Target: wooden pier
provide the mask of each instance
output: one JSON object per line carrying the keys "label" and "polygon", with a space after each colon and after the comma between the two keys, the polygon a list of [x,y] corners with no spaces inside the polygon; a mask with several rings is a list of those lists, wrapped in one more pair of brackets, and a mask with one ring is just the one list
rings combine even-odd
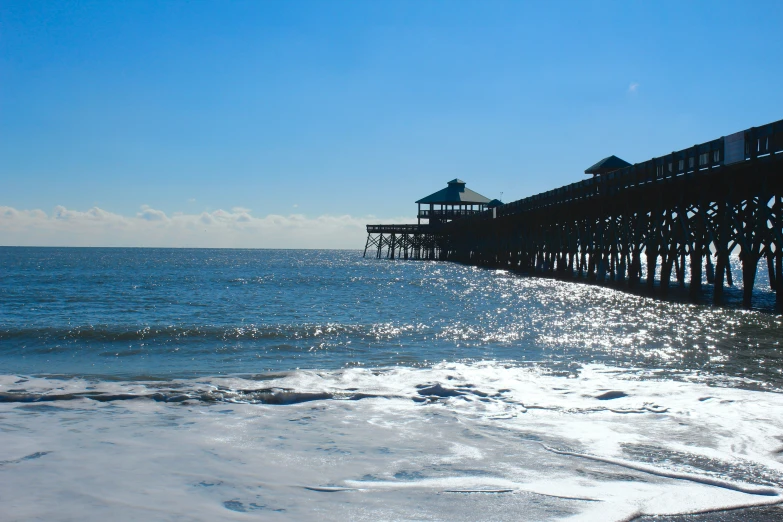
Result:
{"label": "wooden pier", "polygon": [[644,284],[665,294],[673,283],[684,287],[688,282],[690,294],[698,298],[705,282],[714,287],[713,300],[722,303],[724,286],[731,283],[730,260],[736,252],[742,265],[743,305],[750,307],[759,261],[765,260],[772,290],[776,292],[778,306],[783,310],[783,120],[746,130],[647,161],[604,172],[595,172],[592,178],[523,199],[424,225],[405,225],[412,228],[403,233],[400,225],[368,225],[368,245],[376,246],[375,256],[389,258],[446,260],[568,279],[583,279],[632,287]]}
{"label": "wooden pier", "polygon": [[367,225],[368,236],[364,251],[364,257],[370,247],[375,253],[377,258],[385,257],[389,259],[414,259],[418,260],[427,259],[431,260],[442,259],[439,243],[436,239],[436,227],[425,224],[403,224],[399,225]]}

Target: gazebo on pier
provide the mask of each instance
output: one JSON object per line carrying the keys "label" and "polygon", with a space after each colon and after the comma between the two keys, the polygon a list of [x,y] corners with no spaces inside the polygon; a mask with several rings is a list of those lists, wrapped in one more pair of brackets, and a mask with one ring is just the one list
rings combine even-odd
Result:
{"label": "gazebo on pier", "polygon": [[594,176],[605,174],[627,167],[631,166],[631,164],[616,156],[612,155],[601,160],[589,168],[585,170],[585,174],[590,174]]}
{"label": "gazebo on pier", "polygon": [[479,213],[485,211],[490,200],[474,191],[466,188],[466,183],[458,178],[448,182],[447,187],[417,201],[418,207],[418,222],[421,226],[421,220],[426,219],[432,225],[446,222],[462,217]]}
{"label": "gazebo on pier", "polygon": [[373,246],[377,259],[385,256],[390,259],[400,258],[405,259],[445,259],[447,246],[442,241],[443,225],[453,220],[481,213],[503,204],[497,200],[491,200],[465,187],[466,183],[458,178],[448,182],[447,187],[417,201],[418,207],[418,224],[387,224],[367,225],[368,235],[363,255]]}

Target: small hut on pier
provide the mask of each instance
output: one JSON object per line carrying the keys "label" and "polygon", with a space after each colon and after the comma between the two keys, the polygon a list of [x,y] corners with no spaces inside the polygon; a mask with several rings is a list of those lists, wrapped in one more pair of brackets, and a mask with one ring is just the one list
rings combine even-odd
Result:
{"label": "small hut on pier", "polygon": [[466,216],[478,213],[486,210],[490,200],[474,191],[466,188],[466,183],[458,178],[448,182],[447,187],[417,201],[418,207],[418,222],[421,226],[421,220],[426,219],[431,224],[443,223]]}
{"label": "small hut on pier", "polygon": [[385,256],[390,259],[445,259],[447,246],[443,241],[443,224],[461,218],[480,213],[503,204],[497,200],[491,200],[467,188],[463,180],[455,179],[448,182],[447,187],[417,201],[418,207],[418,224],[367,224],[368,235],[364,251],[365,257],[370,247],[374,247],[377,259]]}
{"label": "small hut on pier", "polygon": [[612,155],[601,160],[589,168],[585,170],[585,174],[591,174],[595,177],[596,176],[601,175],[630,166],[632,165],[616,156]]}

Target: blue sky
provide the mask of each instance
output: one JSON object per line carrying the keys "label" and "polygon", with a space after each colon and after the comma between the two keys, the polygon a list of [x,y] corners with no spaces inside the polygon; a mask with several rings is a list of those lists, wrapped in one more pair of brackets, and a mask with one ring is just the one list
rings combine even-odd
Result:
{"label": "blue sky", "polygon": [[[456,176],[484,195],[511,201],[581,179],[584,168],[612,153],[633,163],[783,117],[783,2],[381,2],[338,1],[160,2],[0,2],[0,244],[106,244],[174,246],[363,247],[362,226],[372,214],[377,222],[414,217],[414,201],[442,187]],[[259,225],[243,232],[227,233],[227,222]],[[302,228],[330,226],[313,236]]]}

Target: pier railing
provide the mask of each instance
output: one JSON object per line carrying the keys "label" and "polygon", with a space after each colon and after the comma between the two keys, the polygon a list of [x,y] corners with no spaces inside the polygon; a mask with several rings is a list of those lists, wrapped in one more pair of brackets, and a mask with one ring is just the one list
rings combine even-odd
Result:
{"label": "pier railing", "polygon": [[[494,216],[499,217],[595,197],[609,195],[616,195],[626,190],[653,184],[664,184],[683,177],[687,178],[709,175],[713,170],[728,165],[745,161],[751,161],[783,152],[783,119],[763,126],[752,128],[643,162],[603,175],[598,176],[515,201],[498,207]],[[492,209],[481,213],[485,217],[493,217]]]}
{"label": "pier railing", "polygon": [[482,210],[456,209],[437,209],[431,210],[427,209],[423,209],[418,213],[418,217],[424,219],[454,219],[463,217],[476,215],[482,213]]}
{"label": "pier railing", "polygon": [[386,225],[367,225],[367,232],[371,234],[384,233],[416,233],[424,231],[430,228],[430,225],[407,224],[390,224]]}

